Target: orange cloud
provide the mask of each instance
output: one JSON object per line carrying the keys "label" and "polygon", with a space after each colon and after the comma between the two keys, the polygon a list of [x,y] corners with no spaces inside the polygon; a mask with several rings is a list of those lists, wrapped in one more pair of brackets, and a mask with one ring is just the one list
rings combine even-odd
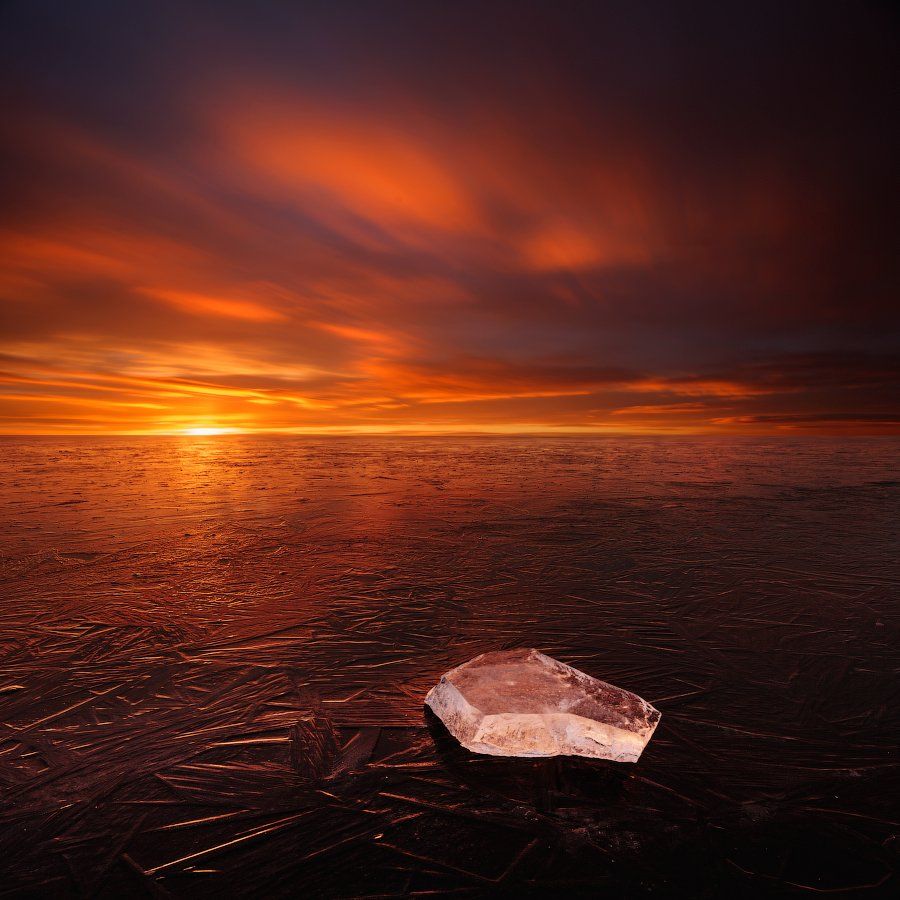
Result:
{"label": "orange cloud", "polygon": [[359,216],[389,230],[401,229],[407,238],[414,237],[413,226],[442,230],[470,230],[480,228],[475,204],[458,178],[427,144],[384,123],[357,116],[344,118],[292,102],[279,108],[261,98],[264,94],[252,98],[242,115],[225,114],[223,125],[230,148],[243,173],[252,172],[257,188],[267,183],[286,187],[315,202],[316,196],[328,198]]}
{"label": "orange cloud", "polygon": [[394,354],[400,353],[409,348],[411,342],[396,332],[363,327],[334,322],[315,322],[310,324],[314,327],[352,342],[366,345],[381,354],[389,353]]}
{"label": "orange cloud", "polygon": [[190,314],[200,316],[209,315],[255,322],[268,322],[285,321],[289,318],[282,312],[255,301],[232,299],[189,292],[144,288],[143,292]]}
{"label": "orange cloud", "polygon": [[585,231],[564,222],[551,222],[541,225],[534,235],[524,240],[523,254],[529,265],[541,270],[573,270],[595,267],[610,258],[620,260],[629,256],[628,247],[623,253],[621,248],[612,248]]}
{"label": "orange cloud", "polygon": [[775,384],[767,385],[746,381],[708,378],[692,376],[674,376],[665,378],[643,378],[629,384],[629,390],[642,393],[666,393],[684,396],[699,396],[733,398],[747,398],[777,392],[787,388]]}
{"label": "orange cloud", "polygon": [[702,403],[673,403],[669,404],[653,404],[629,406],[610,410],[609,414],[615,416],[641,417],[646,416],[663,416],[687,414],[703,414],[709,412],[709,408]]}
{"label": "orange cloud", "polygon": [[142,277],[151,272],[158,273],[161,265],[167,268],[178,267],[188,269],[204,262],[203,255],[193,248],[154,234],[127,233],[110,225],[104,228],[98,223],[88,227],[62,221],[44,223],[42,231],[0,232],[0,265],[5,273],[20,272],[38,276],[42,282],[53,276],[85,276]]}

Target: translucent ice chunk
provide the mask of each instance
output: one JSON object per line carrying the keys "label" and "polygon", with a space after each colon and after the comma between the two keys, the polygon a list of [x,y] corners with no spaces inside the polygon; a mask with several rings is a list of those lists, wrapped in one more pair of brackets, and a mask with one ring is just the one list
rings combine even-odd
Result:
{"label": "translucent ice chunk", "polygon": [[660,712],[638,696],[597,679],[532,649],[485,653],[447,672],[428,693],[425,701],[462,745],[473,752],[496,755],[537,757],[561,755],[576,755],[625,762],[637,761],[660,720]]}

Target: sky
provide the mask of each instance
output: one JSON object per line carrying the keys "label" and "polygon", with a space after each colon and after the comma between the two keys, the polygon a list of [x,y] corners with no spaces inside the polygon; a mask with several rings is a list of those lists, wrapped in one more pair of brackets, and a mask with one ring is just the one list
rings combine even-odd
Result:
{"label": "sky", "polygon": [[503,432],[884,434],[900,431],[900,327],[897,298],[896,132],[897,17],[889,4],[502,2],[295,2],[24,0],[0,6],[0,307],[0,432],[73,434],[238,431],[357,432]]}

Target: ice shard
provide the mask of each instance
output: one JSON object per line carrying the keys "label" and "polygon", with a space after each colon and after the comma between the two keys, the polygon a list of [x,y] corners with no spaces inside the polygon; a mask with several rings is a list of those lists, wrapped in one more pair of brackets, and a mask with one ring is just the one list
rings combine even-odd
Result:
{"label": "ice shard", "polygon": [[636,695],[594,678],[533,649],[487,652],[445,673],[424,700],[452,734],[466,749],[483,754],[530,757],[573,755],[636,763],[662,716],[660,712]]}

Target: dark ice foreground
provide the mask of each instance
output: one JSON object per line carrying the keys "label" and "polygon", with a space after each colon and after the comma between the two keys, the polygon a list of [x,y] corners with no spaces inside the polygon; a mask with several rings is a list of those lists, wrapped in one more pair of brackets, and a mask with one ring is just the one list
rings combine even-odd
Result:
{"label": "dark ice foreground", "polygon": [[[94,897],[331,897],[448,895],[724,897],[897,895],[900,605],[898,441],[885,439],[289,438],[0,439],[0,896]],[[577,760],[503,760],[468,754],[422,708],[423,697],[443,671],[486,650],[529,646],[636,693],[662,710],[662,723],[637,766]]]}

